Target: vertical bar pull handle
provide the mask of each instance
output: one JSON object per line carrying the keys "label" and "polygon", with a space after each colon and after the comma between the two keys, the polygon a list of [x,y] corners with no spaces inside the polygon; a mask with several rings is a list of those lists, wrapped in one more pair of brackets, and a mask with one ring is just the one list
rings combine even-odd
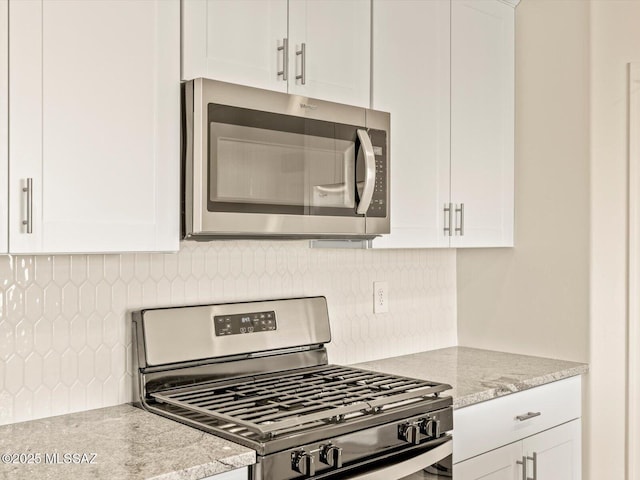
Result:
{"label": "vertical bar pull handle", "polygon": [[452,236],[453,232],[452,227],[452,223],[453,217],[452,219],[453,211],[452,205],[453,204],[449,203],[444,205],[444,236]]}
{"label": "vertical bar pull handle", "polygon": [[460,222],[458,225],[457,221],[457,217],[456,219],[456,223],[455,232],[461,236],[464,236],[464,203],[461,203],[460,206],[455,208],[456,218],[458,213],[460,214]]}
{"label": "vertical bar pull handle", "polygon": [[306,43],[301,43],[301,49],[296,51],[296,56],[301,55],[301,74],[296,76],[296,80],[301,80],[301,84],[304,85],[306,84]]}
{"label": "vertical bar pull handle", "polygon": [[522,466],[522,474],[521,476],[522,480],[529,480],[527,476],[527,458],[526,456],[522,456],[521,460],[516,461],[516,465],[517,464]]}
{"label": "vertical bar pull handle", "polygon": [[531,460],[533,463],[533,475],[532,477],[528,477],[527,480],[537,480],[537,453],[535,452],[534,451],[533,456],[527,456],[526,458],[527,460]]}
{"label": "vertical bar pull handle", "polygon": [[283,52],[283,58],[282,62],[283,68],[282,70],[277,72],[277,76],[282,76],[282,81],[287,81],[288,77],[288,67],[289,63],[288,58],[288,38],[283,38],[283,42],[281,46],[277,47],[277,50]]}
{"label": "vertical bar pull handle", "polygon": [[26,178],[26,187],[23,187],[22,191],[26,193],[26,220],[23,220],[22,224],[26,227],[26,234],[32,234],[33,230],[33,178]]}

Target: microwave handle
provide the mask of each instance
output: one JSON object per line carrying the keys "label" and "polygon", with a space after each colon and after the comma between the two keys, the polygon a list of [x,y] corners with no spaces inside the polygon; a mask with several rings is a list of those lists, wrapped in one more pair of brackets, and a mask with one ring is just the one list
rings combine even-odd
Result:
{"label": "microwave handle", "polygon": [[374,191],[376,178],[376,171],[375,156],[370,138],[366,130],[362,129],[358,129],[357,134],[360,141],[361,147],[364,154],[365,168],[365,172],[364,187],[361,194],[359,203],[356,210],[356,214],[366,214],[371,203]]}
{"label": "microwave handle", "polygon": [[449,440],[444,443],[426,452],[399,463],[389,465],[358,475],[347,477],[350,480],[379,480],[400,479],[420,471],[441,461],[453,453],[453,441]]}

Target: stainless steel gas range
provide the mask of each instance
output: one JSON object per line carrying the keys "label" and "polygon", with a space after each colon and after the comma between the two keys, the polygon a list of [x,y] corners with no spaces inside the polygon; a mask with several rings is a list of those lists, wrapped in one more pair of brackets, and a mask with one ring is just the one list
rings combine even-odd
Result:
{"label": "stainless steel gas range", "polygon": [[136,402],[143,408],[257,450],[257,464],[251,468],[251,480],[325,479],[382,480],[437,479],[452,478],[451,464],[453,419],[451,397],[440,395],[452,387],[448,385],[329,364],[325,346],[331,339],[326,300],[323,296],[305,298],[141,310],[133,313]]}

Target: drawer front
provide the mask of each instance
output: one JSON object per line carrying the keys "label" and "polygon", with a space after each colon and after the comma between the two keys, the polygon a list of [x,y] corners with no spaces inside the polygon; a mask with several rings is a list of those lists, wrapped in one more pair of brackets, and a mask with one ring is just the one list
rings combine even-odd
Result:
{"label": "drawer front", "polygon": [[[488,451],[524,438],[581,416],[581,376],[576,376],[470,406],[454,410],[454,442],[453,461],[456,463]],[[529,412],[541,414],[527,419],[520,420],[515,417],[529,414]]]}

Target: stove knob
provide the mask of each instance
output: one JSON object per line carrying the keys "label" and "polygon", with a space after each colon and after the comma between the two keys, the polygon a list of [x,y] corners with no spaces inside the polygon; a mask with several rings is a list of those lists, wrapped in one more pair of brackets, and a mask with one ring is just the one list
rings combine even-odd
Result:
{"label": "stove knob", "polygon": [[418,425],[409,424],[405,424],[400,426],[399,431],[399,437],[409,443],[417,445],[420,443],[421,437],[420,429]]}
{"label": "stove knob", "polygon": [[307,453],[303,452],[296,452],[293,457],[292,468],[296,471],[306,476],[311,476],[315,475],[315,462],[313,456]]}
{"label": "stove knob", "polygon": [[431,438],[439,438],[441,434],[440,429],[440,420],[433,418],[428,418],[423,421],[421,425],[421,429],[424,434]]}
{"label": "stove knob", "polygon": [[324,463],[332,467],[337,468],[342,468],[342,448],[332,445],[328,445],[323,448],[320,459]]}

